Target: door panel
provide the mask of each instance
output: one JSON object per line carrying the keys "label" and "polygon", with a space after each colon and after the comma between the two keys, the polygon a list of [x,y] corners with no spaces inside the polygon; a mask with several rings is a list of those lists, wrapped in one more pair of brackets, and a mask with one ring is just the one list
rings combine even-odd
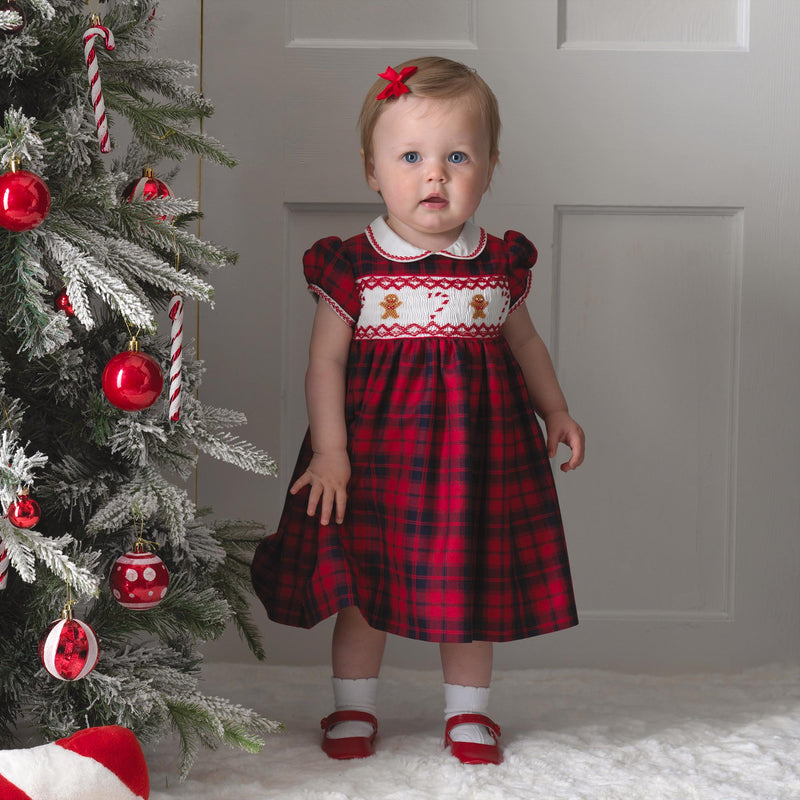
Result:
{"label": "door panel", "polygon": [[[224,362],[237,336],[261,344],[251,352],[250,436],[282,454],[283,476],[267,486],[247,484],[244,503],[258,502],[274,526],[305,424],[302,382],[314,306],[304,288],[299,257],[317,237],[355,234],[381,209],[363,182],[355,127],[363,93],[380,70],[420,53],[440,52],[476,67],[497,92],[503,117],[500,166],[475,221],[500,236],[508,228],[524,231],[541,250],[528,307],[551,349],[573,413],[588,431],[588,460],[578,472],[558,477],[582,625],[563,634],[497,648],[498,667],[560,664],[654,670],[721,668],[797,658],[800,640],[798,529],[798,341],[800,177],[795,145],[800,141],[800,4],[766,0],[750,7],[746,0],[610,0],[488,0],[392,3],[246,0],[242,14],[206,7],[208,93],[219,103],[212,131],[226,142],[232,137],[243,165],[234,175],[205,179],[206,234],[241,251],[237,289],[224,288],[218,310],[203,328],[204,356],[213,362],[209,393],[242,395],[241,367]],[[303,635],[264,623],[274,661],[327,661],[329,627]],[[416,666],[436,663],[435,649],[393,641],[391,662]],[[211,469],[203,486],[216,506],[230,503],[232,488]]]}

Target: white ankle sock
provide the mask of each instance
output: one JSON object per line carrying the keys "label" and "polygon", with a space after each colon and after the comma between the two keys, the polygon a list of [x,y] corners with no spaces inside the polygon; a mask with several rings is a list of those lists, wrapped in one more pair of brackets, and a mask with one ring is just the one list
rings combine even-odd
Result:
{"label": "white ankle sock", "polygon": [[[352,710],[365,712],[375,715],[378,683],[378,678],[356,679],[343,679],[332,677],[335,706],[336,711]],[[367,722],[357,721],[346,721],[337,724],[326,733],[327,737],[334,739],[357,737],[370,737],[374,732],[373,726]]]}
{"label": "white ankle sock", "polygon": [[[488,710],[490,688],[485,688],[446,684],[444,685],[445,693],[445,721],[459,714],[471,713],[486,714]],[[452,741],[471,742],[485,744],[494,744],[495,740],[485,726],[471,723],[455,725],[450,734]]]}

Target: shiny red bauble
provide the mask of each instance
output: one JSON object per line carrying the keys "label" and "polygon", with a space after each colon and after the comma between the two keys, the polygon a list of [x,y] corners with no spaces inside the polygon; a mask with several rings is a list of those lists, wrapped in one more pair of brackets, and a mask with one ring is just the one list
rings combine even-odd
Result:
{"label": "shiny red bauble", "polygon": [[22,9],[15,2],[0,2],[0,12],[15,12],[21,18],[21,22],[10,28],[0,30],[0,35],[14,36],[22,32],[26,25],[26,17]]}
{"label": "shiny red bauble", "polygon": [[64,311],[67,316],[71,317],[75,315],[74,310],[67,293],[66,289],[62,289],[54,298],[54,306],[56,310]]}
{"label": "shiny red bauble", "polygon": [[150,407],[158,398],[162,391],[164,382],[163,373],[156,359],[146,353],[134,349],[117,354],[107,363],[102,376],[102,388],[109,401],[118,408],[125,411],[138,411]]}
{"label": "shiny red bauble", "polygon": [[28,171],[20,169],[0,174],[0,226],[12,231],[19,232],[31,230],[43,222],[50,210],[51,198],[47,184],[38,176]]}
{"label": "shiny red bauble", "polygon": [[18,528],[27,529],[33,528],[41,520],[41,511],[38,503],[26,494],[20,494],[18,499],[9,505],[6,516],[10,523]]}
{"label": "shiny red bauble", "polygon": [[133,551],[127,552],[114,563],[110,577],[110,585],[113,596],[123,607],[136,611],[149,609],[159,604],[167,594],[169,582],[169,574],[166,566],[161,558],[152,552],[146,552],[138,547]]}
{"label": "shiny red bauble", "polygon": [[[125,200],[129,202],[133,200],[150,200],[172,198],[174,194],[170,187],[163,181],[155,177],[152,169],[148,167],[144,171],[142,177],[130,182],[124,189],[122,195]],[[173,221],[175,216],[162,215],[159,219]]]}
{"label": "shiny red bauble", "polygon": [[52,623],[40,640],[38,649],[41,662],[48,673],[59,680],[72,681],[86,677],[97,665],[100,653],[97,637],[91,626],[80,620],[69,618],[62,618]]}

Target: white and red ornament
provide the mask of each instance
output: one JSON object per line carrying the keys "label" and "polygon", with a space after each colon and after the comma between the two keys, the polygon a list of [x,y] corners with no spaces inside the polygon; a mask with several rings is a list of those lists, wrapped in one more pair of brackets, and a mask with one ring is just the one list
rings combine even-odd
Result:
{"label": "white and red ornament", "polygon": [[[152,168],[148,166],[143,171],[142,176],[128,183],[123,190],[122,196],[128,203],[134,200],[147,201],[158,199],[167,199],[175,196],[168,184],[156,177]],[[174,220],[174,216],[162,215],[158,219],[170,221]]]}
{"label": "white and red ornament", "polygon": [[113,356],[106,365],[102,377],[102,388],[108,400],[116,407],[126,411],[141,411],[153,405],[162,392],[164,381],[163,373],[159,364],[151,355],[139,351],[138,342],[134,336],[129,343],[128,350]]}
{"label": "white and red ornament", "polygon": [[92,20],[93,24],[83,35],[84,49],[84,56],[87,68],[87,75],[90,86],[98,139],[101,152],[108,153],[111,149],[104,102],[95,49],[95,38],[100,37],[107,51],[112,51],[115,47],[113,33],[107,28],[101,25],[99,17],[94,16]]}
{"label": "white and red ornament", "polygon": [[9,171],[0,175],[0,226],[15,232],[22,232],[30,230],[41,224],[50,212],[51,198],[49,188],[42,178],[31,172],[19,168],[18,160],[12,158]]}
{"label": "white and red ornament", "polygon": [[53,622],[46,630],[39,643],[39,656],[44,667],[51,676],[63,681],[72,681],[84,678],[95,668],[99,660],[100,650],[96,634],[89,624],[74,618],[69,608],[65,608],[61,618]]}
{"label": "white and red ornament", "polygon": [[20,22],[13,23],[9,23],[8,26],[0,28],[0,33],[9,36],[15,36],[19,34],[24,30],[27,21],[23,9],[18,6],[13,0],[7,0],[4,2],[0,2],[0,14],[5,13],[16,16]]}
{"label": "white and red ornament", "polygon": [[118,558],[113,565],[109,581],[112,593],[119,604],[128,609],[138,611],[150,609],[159,604],[167,594],[169,583],[169,573],[162,559],[154,553],[146,550],[142,540],[136,542],[133,550]]}
{"label": "white and red ornament", "polygon": [[0,590],[6,590],[7,585],[9,562],[6,546],[4,542],[0,539]]}
{"label": "white and red ornament", "polygon": [[6,516],[10,523],[18,528],[25,529],[31,529],[41,520],[41,512],[39,504],[25,490],[18,495],[18,499],[9,505],[7,511]]}
{"label": "white and red ornament", "polygon": [[171,421],[179,421],[181,412],[181,383],[183,323],[184,311],[184,305],[183,298],[179,295],[173,295],[170,301],[169,316],[172,321],[171,328],[171,340],[169,386],[169,417]]}
{"label": "white and red ornament", "polygon": [[54,299],[54,308],[58,311],[63,311],[69,317],[75,316],[75,312],[67,293],[66,288],[62,288],[56,295]]}

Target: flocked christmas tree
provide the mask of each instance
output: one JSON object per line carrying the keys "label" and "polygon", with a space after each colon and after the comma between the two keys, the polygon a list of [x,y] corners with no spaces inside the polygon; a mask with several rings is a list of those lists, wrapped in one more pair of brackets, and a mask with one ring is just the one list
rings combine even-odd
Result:
{"label": "flocked christmas tree", "polygon": [[[232,252],[197,238],[190,229],[199,212],[196,201],[177,198],[147,167],[161,171],[188,153],[232,167],[233,161],[218,142],[198,132],[196,122],[213,112],[209,102],[186,84],[194,75],[192,65],[149,56],[156,19],[154,0],[119,0],[102,6],[102,22],[82,0],[2,0],[0,14],[0,504],[0,740],[10,744],[22,724],[50,740],[91,725],[123,724],[147,742],[178,731],[185,775],[199,747],[224,743],[255,750],[275,724],[227,701],[198,692],[199,643],[219,636],[229,622],[235,624],[257,657],[263,656],[248,610],[250,550],[263,533],[256,523],[217,521],[194,506],[185,489],[199,452],[261,474],[274,474],[275,464],[267,455],[228,431],[245,421],[241,414],[204,405],[195,395],[204,368],[182,348],[182,301],[212,301],[208,272],[233,260]],[[113,151],[107,123],[126,119],[131,143],[121,155]]]}

